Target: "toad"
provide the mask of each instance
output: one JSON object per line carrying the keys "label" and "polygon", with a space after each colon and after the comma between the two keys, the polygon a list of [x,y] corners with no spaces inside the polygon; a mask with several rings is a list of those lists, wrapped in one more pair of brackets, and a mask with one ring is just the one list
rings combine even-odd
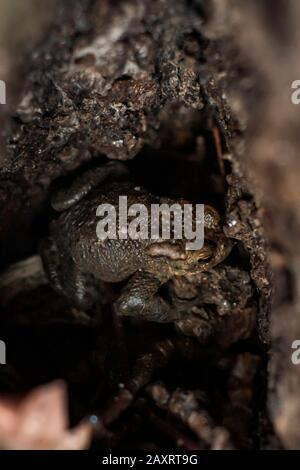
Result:
{"label": "toad", "polygon": [[210,269],[224,260],[229,254],[232,244],[223,233],[218,212],[209,205],[204,205],[204,230],[205,240],[201,249],[191,250],[186,249],[186,240],[168,240],[119,238],[102,240],[97,237],[96,230],[97,219],[96,214],[99,204],[112,204],[118,211],[119,195],[126,195],[129,205],[139,203],[149,207],[153,204],[184,202],[155,196],[143,188],[137,187],[129,181],[127,168],[122,162],[113,161],[94,169],[88,170],[76,179],[68,188],[57,191],[52,198],[52,207],[61,214],[51,223],[50,235],[41,245],[41,255],[46,274],[52,287],[82,309],[89,309],[96,300],[92,286],[97,280],[113,283],[125,282],[120,294],[113,307],[118,315],[133,316],[155,322],[177,322],[179,313],[160,295],[159,288],[172,279],[184,279]]}

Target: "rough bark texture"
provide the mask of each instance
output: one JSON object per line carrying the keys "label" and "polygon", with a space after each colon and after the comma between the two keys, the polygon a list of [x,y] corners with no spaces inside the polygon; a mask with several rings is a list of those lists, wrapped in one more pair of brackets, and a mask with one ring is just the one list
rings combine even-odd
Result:
{"label": "rough bark texture", "polygon": [[[270,262],[272,270],[272,288],[273,292],[269,334],[271,343],[269,355],[268,398],[269,410],[276,430],[284,446],[288,448],[299,448],[300,438],[298,425],[300,406],[298,393],[300,376],[298,367],[291,362],[291,346],[293,341],[299,337],[299,206],[300,202],[299,181],[299,109],[291,102],[291,84],[299,75],[299,26],[300,13],[299,2],[292,0],[285,2],[279,0],[272,2],[265,1],[259,2],[240,2],[232,1],[224,2],[221,10],[218,6],[216,16],[218,23],[213,31],[227,40],[227,44],[238,46],[240,53],[237,62],[248,70],[243,81],[239,75],[238,80],[233,82],[230,104],[236,115],[245,118],[245,139],[246,145],[239,154],[239,160],[254,183],[254,190],[264,211],[264,226],[270,249]],[[232,52],[228,52],[229,63],[233,65]]]}

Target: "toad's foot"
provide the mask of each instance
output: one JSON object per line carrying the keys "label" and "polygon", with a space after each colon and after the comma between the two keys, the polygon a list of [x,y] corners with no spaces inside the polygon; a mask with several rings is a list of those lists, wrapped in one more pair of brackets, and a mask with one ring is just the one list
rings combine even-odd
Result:
{"label": "toad's foot", "polygon": [[150,321],[159,322],[171,322],[178,319],[178,315],[172,308],[157,292],[162,283],[162,282],[149,273],[145,272],[137,272],[129,281],[122,291],[120,296],[114,306],[116,313],[120,315],[129,316],[133,316]]}

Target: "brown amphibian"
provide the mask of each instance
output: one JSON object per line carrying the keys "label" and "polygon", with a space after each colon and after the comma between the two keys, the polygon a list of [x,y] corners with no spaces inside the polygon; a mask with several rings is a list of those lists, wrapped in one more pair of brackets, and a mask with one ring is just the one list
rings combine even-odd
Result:
{"label": "brown amphibian", "polygon": [[95,302],[100,301],[92,293],[91,285],[99,280],[111,283],[127,281],[114,305],[115,310],[119,315],[134,316],[151,321],[162,322],[177,322],[179,313],[158,293],[159,288],[169,280],[189,278],[204,271],[208,271],[226,258],[231,250],[232,244],[222,232],[218,212],[210,206],[204,206],[204,230],[205,240],[201,249],[190,250],[186,248],[186,239],[159,240],[155,239],[122,239],[119,235],[114,239],[99,240],[96,231],[97,219],[96,214],[98,206],[102,204],[111,204],[118,212],[120,195],[127,195],[128,205],[141,204],[148,208],[153,204],[183,204],[184,201],[158,197],[128,181],[128,173],[125,165],[120,162],[111,162],[96,169],[87,171],[73,182],[69,188],[58,191],[52,199],[52,207],[62,213],[52,222],[50,237],[42,242],[41,253],[45,270],[49,280],[54,289],[64,295],[71,301],[82,308],[88,308]]}

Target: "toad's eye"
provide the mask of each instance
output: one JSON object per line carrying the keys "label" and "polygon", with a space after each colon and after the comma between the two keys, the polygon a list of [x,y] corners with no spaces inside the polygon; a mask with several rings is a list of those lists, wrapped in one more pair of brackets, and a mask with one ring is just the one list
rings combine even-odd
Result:
{"label": "toad's eye", "polygon": [[209,206],[205,206],[204,213],[204,224],[206,228],[211,228],[211,229],[215,228],[219,225],[220,221],[220,217],[217,211],[213,208]]}
{"label": "toad's eye", "polygon": [[204,216],[204,221],[206,226],[213,226],[211,225],[215,224],[215,220],[211,214],[207,213]]}

